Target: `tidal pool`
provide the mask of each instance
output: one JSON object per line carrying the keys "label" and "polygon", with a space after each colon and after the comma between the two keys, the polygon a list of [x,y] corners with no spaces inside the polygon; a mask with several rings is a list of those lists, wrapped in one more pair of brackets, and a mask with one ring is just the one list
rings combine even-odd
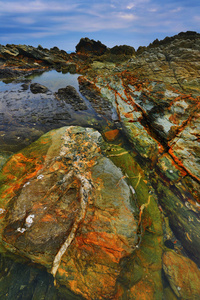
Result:
{"label": "tidal pool", "polygon": [[[91,104],[84,96],[80,94],[78,80],[79,74],[63,74],[53,70],[49,71],[43,72],[33,74],[9,83],[0,82],[0,140],[1,148],[0,153],[5,152],[15,152],[25,147],[38,138],[46,132],[63,126],[74,125],[93,127],[100,130],[107,122],[104,117],[96,113]],[[75,88],[83,99],[86,104],[87,108],[86,110],[79,110],[75,111],[70,104],[56,98],[55,93],[59,88],[63,88],[69,85],[75,87]],[[30,83],[38,83],[47,87],[50,90],[44,94],[41,93],[33,94],[30,89]]]}
{"label": "tidal pool", "polygon": [[34,74],[27,77],[28,80],[29,78],[32,82],[33,83],[39,83],[45,86],[50,90],[53,92],[55,92],[60,88],[67,87],[65,86],[70,85],[76,88],[77,92],[79,90],[78,79],[79,76],[82,76],[79,74],[72,74],[68,73],[64,74],[62,72],[58,72],[54,70],[51,70],[51,71],[40,73],[42,74]]}

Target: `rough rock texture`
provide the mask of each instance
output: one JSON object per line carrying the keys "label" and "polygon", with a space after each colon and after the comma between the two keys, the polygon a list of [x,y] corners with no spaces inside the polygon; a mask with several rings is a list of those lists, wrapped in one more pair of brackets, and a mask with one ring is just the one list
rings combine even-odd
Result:
{"label": "rough rock texture", "polygon": [[110,53],[112,54],[121,55],[134,55],[135,53],[135,49],[133,47],[125,45],[121,45],[119,46],[115,46],[110,49]]}
{"label": "rough rock texture", "polygon": [[[37,48],[31,46],[23,45],[12,45],[8,44],[5,46],[0,45],[0,78],[5,80],[8,78],[16,78],[23,75],[28,72],[30,73],[35,70],[42,69],[47,69],[52,67],[67,72],[76,72],[76,66],[65,51],[60,50],[56,47],[50,49],[43,48],[40,46]],[[4,72],[6,66],[8,71]]]}
{"label": "rough rock texture", "polygon": [[86,110],[87,108],[87,107],[83,99],[78,93],[75,88],[71,86],[67,86],[67,87],[59,89],[56,95],[58,99],[63,100],[67,103],[71,104],[74,110]]}
{"label": "rough rock texture", "polygon": [[55,276],[57,281],[65,285],[74,292],[82,295],[88,299],[100,299],[112,297],[115,292],[116,280],[120,272],[120,260],[124,257],[131,254],[138,242],[137,231],[138,224],[136,210],[132,197],[131,190],[123,178],[122,172],[107,158],[102,155],[100,147],[102,143],[100,134],[92,129],[85,129],[78,127],[65,127],[45,135],[38,141],[20,153],[14,155],[2,169],[1,178],[1,190],[0,194],[1,204],[1,241],[6,249],[29,258],[33,261],[44,265]]}
{"label": "rough rock texture", "polygon": [[48,90],[48,88],[38,83],[32,83],[30,86],[30,88],[31,92],[35,94],[40,93],[46,93]]}
{"label": "rough rock texture", "polygon": [[[118,120],[121,124],[123,132],[131,143],[134,148],[142,159],[149,161],[149,169],[156,169],[158,175],[152,174],[152,179],[153,185],[159,196],[159,202],[168,214],[170,212],[170,224],[179,239],[180,239],[188,253],[193,256],[194,260],[200,265],[199,256],[200,242],[199,235],[199,185],[200,181],[199,174],[199,152],[200,148],[198,131],[200,133],[199,120],[199,97],[194,95],[189,94],[170,86],[151,79],[141,79],[134,77],[132,72],[126,71],[119,73],[115,73],[111,75],[103,72],[93,78],[89,78],[89,84],[83,83],[88,81],[87,77],[82,78],[80,84],[84,86],[88,94],[90,89],[101,95],[110,102],[117,112]],[[192,181],[189,188],[187,187],[188,177]]]}
{"label": "rough rock texture", "polygon": [[89,38],[81,38],[81,39],[77,45],[76,46],[76,52],[81,52],[79,53],[86,54],[101,55],[105,53],[107,49],[107,47],[99,41],[90,40]]}
{"label": "rough rock texture", "polygon": [[10,69],[11,68],[3,68],[5,69],[0,69],[0,79],[5,79],[9,78],[8,79],[17,77],[21,75],[21,73],[19,71]]}

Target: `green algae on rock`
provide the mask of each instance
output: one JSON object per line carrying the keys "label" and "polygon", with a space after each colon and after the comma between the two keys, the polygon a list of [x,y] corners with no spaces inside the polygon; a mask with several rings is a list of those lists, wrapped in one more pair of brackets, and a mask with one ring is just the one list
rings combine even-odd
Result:
{"label": "green algae on rock", "polygon": [[107,150],[107,154],[114,163],[121,168],[132,189],[134,200],[138,205],[140,225],[138,229],[138,233],[140,237],[140,241],[135,250],[131,256],[122,260],[123,269],[121,271],[118,281],[118,299],[161,299],[163,294],[162,273],[163,234],[162,223],[162,216],[158,207],[157,198],[151,185],[147,171],[143,170],[136,160],[131,150],[130,152],[123,148],[115,145],[113,145]]}

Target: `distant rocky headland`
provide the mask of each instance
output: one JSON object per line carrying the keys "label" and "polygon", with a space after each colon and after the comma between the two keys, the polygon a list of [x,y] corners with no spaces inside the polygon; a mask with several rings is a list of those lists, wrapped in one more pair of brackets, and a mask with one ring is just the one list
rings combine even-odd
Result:
{"label": "distant rocky headland", "polygon": [[[10,275],[16,281],[14,273],[18,265],[46,270],[50,274],[43,287],[35,284],[39,272],[27,270],[27,283],[15,284],[16,299],[63,299],[165,300],[185,299],[198,300],[200,293],[200,102],[200,33],[186,31],[160,41],[156,40],[146,47],[139,47],[136,51],[132,46],[123,45],[110,48],[98,41],[82,38],[76,46],[76,52],[70,54],[55,47],[49,49],[24,45],[0,45],[0,167],[0,236],[1,268],[0,299],[13,299],[9,281]],[[40,81],[40,75],[53,70],[65,74],[77,75],[79,89],[67,83],[54,91],[52,82],[48,87]],[[33,295],[38,290],[39,298]],[[4,264],[9,260],[7,270]],[[32,81],[35,75],[38,82]]]}

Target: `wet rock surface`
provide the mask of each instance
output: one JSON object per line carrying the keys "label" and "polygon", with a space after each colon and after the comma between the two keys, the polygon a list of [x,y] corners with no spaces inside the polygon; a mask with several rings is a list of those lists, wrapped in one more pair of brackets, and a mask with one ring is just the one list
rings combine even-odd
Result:
{"label": "wet rock surface", "polygon": [[0,79],[8,79],[17,77],[21,75],[21,73],[19,71],[10,69],[11,68],[3,68],[5,69],[0,69]]}
{"label": "wet rock surface", "polygon": [[[0,47],[0,78],[6,82],[15,79],[14,88],[1,86],[0,117],[0,133],[1,151],[0,155],[1,177],[1,251],[21,255],[46,268],[55,278],[58,291],[62,291],[72,299],[199,299],[200,216],[199,135],[200,130],[199,123],[200,34],[193,32],[186,32],[160,41],[156,40],[147,47],[140,47],[137,51],[127,46],[118,46],[108,49],[105,45],[85,38],[77,46],[77,52],[69,55],[56,47],[49,50],[39,46],[6,45]],[[33,94],[30,89],[31,81],[22,76],[41,70],[49,70],[50,67],[63,72],[79,72],[79,92],[66,83],[59,89]],[[66,125],[80,125],[98,129],[109,144],[104,143],[96,131],[79,127],[70,127],[43,135],[46,132]],[[28,148],[21,149],[42,135],[44,136]],[[12,157],[13,152],[20,151]],[[87,205],[83,206],[87,197]]]}
{"label": "wet rock surface", "polygon": [[[33,94],[42,93],[46,93],[48,90],[48,88],[38,83],[33,83],[30,85],[30,89]],[[24,86],[23,87],[24,89]],[[26,86],[25,87],[26,89]]]}
{"label": "wet rock surface", "polygon": [[71,104],[74,110],[86,110],[87,108],[86,104],[85,104],[84,100],[78,93],[75,88],[71,86],[66,86],[68,87],[59,89],[56,95],[58,99],[63,100],[67,103]]}

